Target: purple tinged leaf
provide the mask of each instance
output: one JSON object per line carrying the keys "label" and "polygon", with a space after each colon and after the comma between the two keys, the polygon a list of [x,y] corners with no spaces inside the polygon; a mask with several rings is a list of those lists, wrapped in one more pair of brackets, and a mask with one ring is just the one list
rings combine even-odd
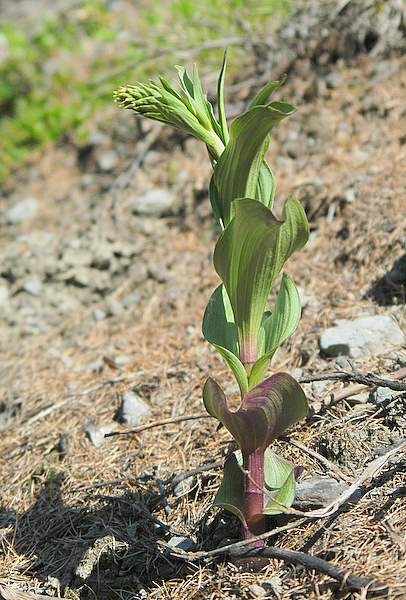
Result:
{"label": "purple tinged leaf", "polygon": [[268,378],[244,395],[238,411],[232,411],[228,408],[225,396],[219,385],[210,377],[206,382],[203,392],[204,405],[209,413],[223,423],[234,438],[244,454],[249,454],[260,448],[265,448],[288,428],[306,416],[308,409],[306,397],[300,385],[288,373],[278,373]]}

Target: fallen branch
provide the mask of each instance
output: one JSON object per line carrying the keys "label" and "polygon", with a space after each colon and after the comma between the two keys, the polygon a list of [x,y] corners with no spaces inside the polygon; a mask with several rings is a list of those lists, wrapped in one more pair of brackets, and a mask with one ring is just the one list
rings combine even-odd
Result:
{"label": "fallen branch", "polygon": [[406,368],[404,368],[395,373],[397,377],[391,380],[381,378],[370,373],[362,373],[357,371],[347,372],[342,371],[298,378],[300,383],[308,383],[329,380],[335,380],[347,382],[351,381],[366,386],[373,386],[386,387],[395,391],[406,391],[406,384],[396,380],[402,379],[406,377]]}
{"label": "fallen branch", "polygon": [[326,575],[339,582],[343,588],[358,590],[363,588],[376,589],[377,585],[375,581],[367,578],[353,575],[348,572],[338,568],[326,561],[322,559],[303,552],[272,547],[266,548],[251,548],[242,552],[238,556],[242,558],[255,557],[269,558],[278,559],[291,564],[304,566],[305,568],[319,572]]}
{"label": "fallen branch", "polygon": [[207,413],[199,413],[196,415],[185,415],[177,417],[170,418],[159,421],[150,422],[130,430],[128,430],[117,432],[111,432],[104,435],[104,437],[122,436],[123,435],[136,434],[146,430],[171,424],[187,421],[200,419],[205,418],[213,418]]}
{"label": "fallen branch", "polygon": [[258,548],[251,548],[253,541],[262,539],[266,539],[279,533],[294,529],[303,524],[307,519],[302,519],[294,524],[283,526],[265,534],[256,537],[250,540],[246,540],[207,552],[188,553],[177,550],[174,552],[172,548],[165,544],[165,545],[171,552],[171,556],[176,558],[190,561],[211,558],[218,554],[239,558],[257,557],[278,559],[291,564],[297,565],[301,565],[308,569],[317,571],[324,574],[341,583],[342,586],[348,589],[358,589],[375,586],[377,585],[374,581],[364,577],[358,577],[340,569],[320,558],[298,551],[291,550],[272,547]]}

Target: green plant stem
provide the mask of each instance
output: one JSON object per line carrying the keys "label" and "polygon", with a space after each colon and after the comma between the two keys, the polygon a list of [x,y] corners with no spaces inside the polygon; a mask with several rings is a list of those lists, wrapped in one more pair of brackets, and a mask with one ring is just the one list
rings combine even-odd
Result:
{"label": "green plant stem", "polygon": [[[243,533],[244,539],[249,539],[265,532],[265,517],[262,513],[264,508],[264,449],[260,448],[251,453],[243,455],[243,465],[246,472],[245,483],[244,516],[247,524],[243,524]],[[266,543],[262,540],[257,540],[253,543],[253,547],[262,547]]]}

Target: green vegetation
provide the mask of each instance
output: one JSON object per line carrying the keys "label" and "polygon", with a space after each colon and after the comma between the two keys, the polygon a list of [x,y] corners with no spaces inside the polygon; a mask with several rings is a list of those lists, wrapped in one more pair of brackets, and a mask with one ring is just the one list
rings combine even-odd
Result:
{"label": "green vegetation", "polygon": [[[208,68],[217,62],[222,50],[222,38],[226,44],[230,36],[249,37],[252,30],[258,35],[269,30],[271,18],[276,22],[287,15],[291,5],[290,0],[256,1],[230,0],[227,4],[216,0],[202,0],[198,3],[187,0],[173,0],[146,3],[131,15],[108,11],[106,0],[83,0],[80,6],[72,9],[69,13],[40,22],[28,31],[18,25],[7,23],[0,25],[0,182],[4,181],[12,168],[27,157],[31,151],[47,142],[60,139],[67,133],[80,143],[86,141],[90,119],[99,109],[110,106],[111,89],[124,79],[145,79],[158,68],[165,73],[170,65],[179,60],[177,48],[200,47],[197,52]],[[241,66],[248,52],[236,48],[232,60]],[[219,42],[214,49],[207,49],[207,42],[214,39]]]}
{"label": "green vegetation", "polygon": [[[202,88],[197,69],[190,76],[184,67],[178,67],[179,85],[178,90],[161,76],[159,82],[122,86],[115,93],[115,99],[120,105],[146,117],[162,122],[191,134],[206,145],[213,171],[209,192],[213,213],[222,231],[214,250],[213,263],[221,282],[209,300],[203,320],[203,335],[222,357],[232,372],[240,389],[241,401],[237,411],[230,410],[222,388],[211,377],[205,382],[203,400],[207,412],[225,426],[238,444],[239,450],[227,458],[223,481],[215,499],[215,504],[229,510],[240,519],[245,539],[251,539],[266,530],[266,516],[282,513],[292,505],[295,493],[296,467],[270,450],[271,443],[289,427],[306,416],[308,407],[304,391],[289,373],[277,373],[269,377],[267,371],[276,350],[297,328],[301,314],[300,298],[294,282],[283,270],[286,261],[307,243],[309,232],[307,218],[298,200],[291,195],[286,199],[280,216],[276,217],[272,211],[276,190],[275,178],[265,158],[272,129],[296,110],[289,103],[269,99],[284,81],[271,81],[252,100],[247,110],[233,120],[229,128],[226,116],[224,98],[224,82],[226,62],[224,58],[217,86],[217,115]],[[268,306],[270,290],[282,274],[276,301],[271,313]]]}

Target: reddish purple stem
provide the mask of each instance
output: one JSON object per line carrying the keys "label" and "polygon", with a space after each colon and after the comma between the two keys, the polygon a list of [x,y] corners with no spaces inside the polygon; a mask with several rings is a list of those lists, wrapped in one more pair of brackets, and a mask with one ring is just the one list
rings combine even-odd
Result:
{"label": "reddish purple stem", "polygon": [[[244,539],[249,539],[265,532],[265,517],[262,513],[264,508],[264,449],[260,448],[250,454],[243,454],[243,463],[244,469],[248,474],[245,479],[244,517],[245,515],[246,525],[243,525],[243,531]],[[261,547],[265,545],[265,541],[261,540],[253,542],[252,547]]]}

